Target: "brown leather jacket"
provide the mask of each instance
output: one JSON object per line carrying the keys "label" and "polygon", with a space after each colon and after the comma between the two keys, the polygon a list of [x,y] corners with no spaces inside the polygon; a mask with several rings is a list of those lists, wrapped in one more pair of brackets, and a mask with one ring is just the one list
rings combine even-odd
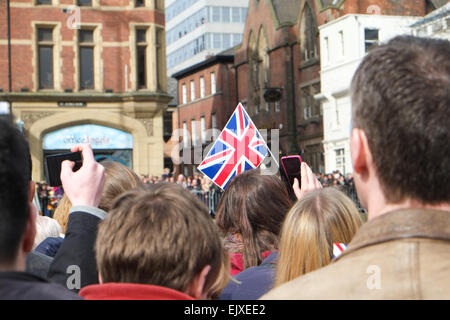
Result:
{"label": "brown leather jacket", "polygon": [[421,209],[408,209],[390,212],[380,216],[368,222],[361,227],[345,251],[330,265],[300,277],[274,289],[262,297],[262,299],[441,299],[450,299],[450,212],[437,210]]}

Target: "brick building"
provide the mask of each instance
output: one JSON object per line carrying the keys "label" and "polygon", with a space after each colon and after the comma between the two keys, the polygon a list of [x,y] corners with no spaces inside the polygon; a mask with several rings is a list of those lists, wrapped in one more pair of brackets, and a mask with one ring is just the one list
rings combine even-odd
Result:
{"label": "brick building", "polygon": [[180,129],[179,136],[183,137],[180,149],[184,149],[181,154],[183,163],[177,168],[177,172],[187,175],[191,175],[196,172],[196,168],[206,154],[205,149],[220,132],[236,107],[235,100],[235,80],[232,68],[234,59],[233,48],[208,58],[202,62],[175,73],[173,77],[178,80],[178,97],[179,105],[174,116],[175,122],[174,127]]}
{"label": "brick building", "polygon": [[436,7],[436,1],[412,1],[402,0],[396,1],[374,0],[274,0],[268,1],[250,0],[242,44],[236,50],[234,64],[237,92],[236,100],[243,102],[257,127],[261,129],[280,129],[280,155],[291,154],[301,154],[303,159],[310,164],[315,172],[324,172],[323,139],[323,122],[320,102],[314,99],[320,90],[319,26],[347,14],[372,14],[414,16],[423,16]]}
{"label": "brick building", "polygon": [[[11,0],[0,2],[0,101],[7,101],[14,119],[21,127],[30,144],[34,169],[33,178],[40,181],[44,176],[44,155],[68,150],[76,142],[90,141],[98,158],[111,158],[121,161],[141,174],[160,174],[163,170],[163,113],[171,97],[167,93],[164,23],[164,0]],[[8,1],[10,6],[8,19]],[[10,28],[8,36],[8,20]]]}

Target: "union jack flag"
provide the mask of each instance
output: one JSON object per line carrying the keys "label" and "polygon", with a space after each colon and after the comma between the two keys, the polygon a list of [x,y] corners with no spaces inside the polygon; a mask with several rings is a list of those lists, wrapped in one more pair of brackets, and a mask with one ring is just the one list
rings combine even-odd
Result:
{"label": "union jack flag", "polygon": [[224,191],[229,181],[235,176],[245,171],[258,168],[270,151],[266,143],[241,104],[239,103],[225,127],[218,137],[207,155],[197,169],[207,176]]}
{"label": "union jack flag", "polygon": [[341,255],[343,251],[347,248],[347,244],[341,243],[333,243],[333,257],[334,259]]}

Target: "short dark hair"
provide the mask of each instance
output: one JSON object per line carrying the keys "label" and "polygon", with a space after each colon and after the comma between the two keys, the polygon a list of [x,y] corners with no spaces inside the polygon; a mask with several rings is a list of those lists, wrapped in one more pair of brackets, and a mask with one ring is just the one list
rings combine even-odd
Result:
{"label": "short dark hair", "polygon": [[371,50],[359,66],[353,78],[351,87],[352,101],[352,115],[353,127],[362,129],[366,134],[377,172],[387,202],[395,203],[410,197],[422,203],[435,204],[450,201],[450,108],[450,42],[445,40],[407,36],[399,36],[384,44]]}
{"label": "short dark hair", "polygon": [[144,185],[122,194],[115,200],[111,210],[105,219],[99,226],[98,234],[95,247],[98,270],[104,282],[123,282],[158,285],[185,292],[192,281],[202,270],[205,266],[210,265],[211,269],[206,278],[205,287],[206,292],[212,287],[220,274],[224,250],[217,228],[205,205],[192,194],[178,185],[165,183],[156,185]]}
{"label": "short dark hair", "polygon": [[16,257],[21,238],[25,229],[28,216],[28,188],[31,177],[31,162],[28,143],[18,129],[8,121],[0,118],[0,224],[0,263],[12,263]]}

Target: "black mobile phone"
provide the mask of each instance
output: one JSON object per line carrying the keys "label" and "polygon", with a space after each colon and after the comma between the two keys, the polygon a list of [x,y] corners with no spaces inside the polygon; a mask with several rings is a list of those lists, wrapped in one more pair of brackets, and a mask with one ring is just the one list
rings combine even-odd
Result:
{"label": "black mobile phone", "polygon": [[46,157],[46,170],[47,182],[50,186],[57,187],[62,185],[60,178],[61,170],[61,163],[65,160],[69,160],[75,162],[75,165],[72,171],[76,171],[81,168],[82,164],[82,157],[81,152],[68,152],[70,153],[65,153],[50,155]]}
{"label": "black mobile phone", "polygon": [[289,194],[292,200],[297,200],[293,187],[294,179],[297,178],[300,187],[301,183],[301,176],[300,172],[301,168],[301,163],[302,161],[300,155],[295,155],[293,156],[286,156],[281,158],[281,162],[280,173],[283,181],[284,181]]}

